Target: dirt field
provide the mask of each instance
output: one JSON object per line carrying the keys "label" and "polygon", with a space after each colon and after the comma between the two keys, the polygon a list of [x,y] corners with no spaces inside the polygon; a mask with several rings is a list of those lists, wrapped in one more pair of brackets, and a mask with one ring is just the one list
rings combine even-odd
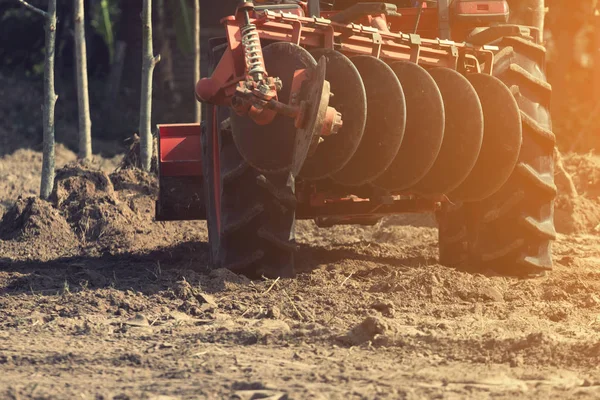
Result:
{"label": "dirt field", "polygon": [[[391,217],[373,228],[341,227],[321,231],[310,222],[299,223],[298,275],[296,279],[251,281],[225,270],[210,270],[205,223],[152,223],[155,178],[135,171],[114,172],[118,159],[97,159],[93,165],[105,172],[69,166],[59,171],[57,188],[50,203],[27,198],[37,192],[40,154],[31,150],[20,150],[0,157],[0,229],[0,398],[178,399],[183,398],[284,399],[557,398],[600,398],[600,158],[575,154],[564,159],[566,169],[574,173],[578,198],[566,193],[564,186],[556,207],[561,234],[555,246],[556,270],[543,277],[525,280],[462,272],[437,265],[437,231],[431,217]],[[59,165],[74,161],[74,153],[60,146]]]}

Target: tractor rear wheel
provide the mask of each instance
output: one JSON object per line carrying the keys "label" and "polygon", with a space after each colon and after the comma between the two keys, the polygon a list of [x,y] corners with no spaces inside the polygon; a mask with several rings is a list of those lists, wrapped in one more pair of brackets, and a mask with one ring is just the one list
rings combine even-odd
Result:
{"label": "tractor rear wheel", "polygon": [[547,82],[545,71],[545,49],[529,37],[493,37],[489,44],[500,46],[492,73],[509,87],[517,100],[522,117],[523,141],[518,163],[508,182],[495,194],[480,202],[449,205],[438,214],[440,258],[441,264],[478,270],[492,270],[503,274],[524,276],[537,274],[552,268],[551,242],[557,237],[554,225],[554,201],[557,191],[554,181],[554,157],[555,137],[551,129],[550,108],[551,87]]}
{"label": "tractor rear wheel", "polygon": [[231,131],[227,127],[227,108],[210,106],[207,109],[207,128],[203,133],[203,170],[204,174],[208,230],[212,264],[216,268],[226,268],[253,278],[266,277],[289,277],[294,275],[293,267],[295,244],[294,234],[295,210],[288,205],[283,205],[272,192],[259,184],[267,179],[272,186],[286,186],[286,176],[274,175],[266,177],[248,165],[236,148]]}
{"label": "tractor rear wheel", "polygon": [[[235,144],[228,122],[229,108],[207,105],[204,111],[206,121],[205,128],[202,133],[203,167],[206,213],[211,259],[214,268],[227,268],[252,278],[269,277],[289,277],[294,275],[295,227],[295,205],[281,202],[275,195],[295,189],[284,174],[262,175],[243,159]],[[210,69],[215,68],[228,46],[226,39],[214,39],[210,59]],[[270,183],[266,189],[264,182]]]}

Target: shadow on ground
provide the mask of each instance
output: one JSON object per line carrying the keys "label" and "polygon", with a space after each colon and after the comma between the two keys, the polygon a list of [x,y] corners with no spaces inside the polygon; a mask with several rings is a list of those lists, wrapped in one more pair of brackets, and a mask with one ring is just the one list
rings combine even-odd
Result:
{"label": "shadow on ground", "polygon": [[[89,290],[107,287],[123,291],[132,290],[146,294],[151,294],[171,287],[174,283],[183,279],[194,280],[211,273],[211,268],[208,242],[189,241],[143,253],[124,253],[116,255],[63,257],[47,261],[12,261],[6,258],[0,258],[0,270],[7,273],[8,281],[0,282],[0,294],[47,294],[60,293],[67,287],[84,287]],[[319,268],[337,269],[344,268],[344,262],[370,263],[398,268],[424,268],[429,265],[436,264],[436,260],[425,255],[400,257],[387,255],[375,255],[367,254],[349,246],[340,246],[332,248],[324,248],[305,245],[301,245],[296,256],[296,274],[310,274]],[[212,279],[213,283],[207,292],[218,292],[224,289],[227,280],[236,275],[232,273],[222,275],[222,283]]]}

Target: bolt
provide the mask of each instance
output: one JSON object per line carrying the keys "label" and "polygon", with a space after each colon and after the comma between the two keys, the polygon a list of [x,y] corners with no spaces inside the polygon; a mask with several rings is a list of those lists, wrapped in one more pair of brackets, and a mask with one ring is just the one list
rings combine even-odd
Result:
{"label": "bolt", "polygon": [[331,134],[337,134],[342,127],[343,125],[342,115],[341,113],[336,111],[336,113],[333,124],[332,125]]}
{"label": "bolt", "polygon": [[298,103],[298,93],[296,92],[292,92],[290,96],[290,104],[295,105]]}
{"label": "bolt", "polygon": [[277,91],[281,91],[283,87],[283,84],[280,78],[274,78],[274,82],[276,90]]}

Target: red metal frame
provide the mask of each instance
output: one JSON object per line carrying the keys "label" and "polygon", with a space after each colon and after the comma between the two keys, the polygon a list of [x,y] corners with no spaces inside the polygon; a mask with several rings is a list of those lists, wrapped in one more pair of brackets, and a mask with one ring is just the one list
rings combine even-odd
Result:
{"label": "red metal frame", "polygon": [[159,125],[159,167],[161,176],[169,176],[173,177],[178,176],[202,176],[202,169],[201,126],[197,123],[192,124],[169,124]]}
{"label": "red metal frame", "polygon": [[[347,24],[336,23],[324,18],[309,18],[291,14],[266,10],[257,14],[250,22],[256,25],[261,39],[282,42],[290,42],[309,48],[333,48],[344,53],[355,55],[362,54],[371,55],[389,61],[408,60],[427,67],[445,67],[460,70],[459,60],[470,59],[479,60],[491,69],[494,55],[486,46],[471,46],[446,40],[422,38],[418,35],[401,33],[385,32],[373,27],[353,23]],[[196,86],[197,97],[203,101],[219,105],[230,105],[230,101],[236,90],[238,84],[245,76],[245,66],[239,21],[235,15],[223,19],[228,39],[229,47],[211,77],[202,79]],[[438,14],[434,9],[423,10],[426,23],[430,24],[433,13]],[[402,9],[401,12],[414,12],[414,18],[406,19],[416,21],[416,12],[412,9]],[[404,17],[390,19],[394,30],[396,21],[402,21]]]}

